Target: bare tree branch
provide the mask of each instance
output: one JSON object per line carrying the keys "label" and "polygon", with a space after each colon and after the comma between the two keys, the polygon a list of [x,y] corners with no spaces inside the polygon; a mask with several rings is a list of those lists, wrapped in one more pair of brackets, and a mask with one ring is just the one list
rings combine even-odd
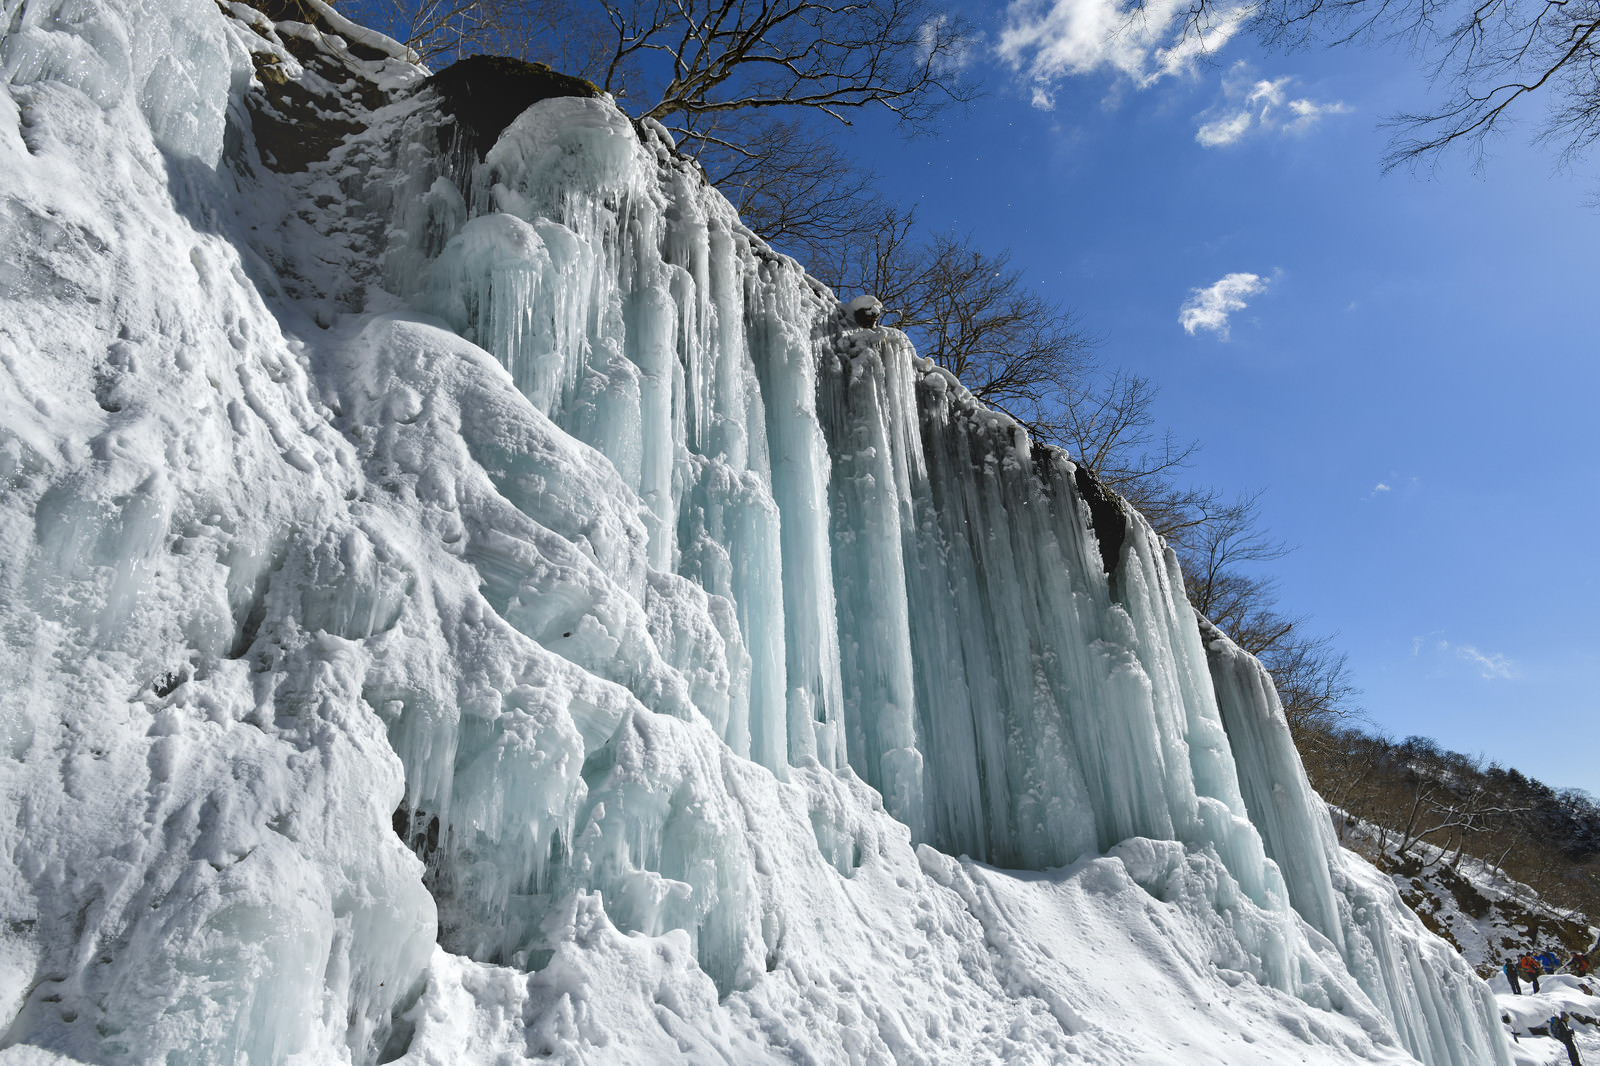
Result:
{"label": "bare tree branch", "polygon": [[1256,26],[1268,40],[1300,45],[1325,32],[1333,45],[1368,37],[1408,46],[1427,64],[1433,82],[1445,91],[1437,106],[1396,115],[1387,123],[1399,132],[1383,162],[1386,169],[1432,161],[1450,147],[1463,147],[1480,166],[1489,140],[1541,98],[1546,111],[1534,139],[1556,146],[1563,163],[1572,163],[1600,138],[1600,0],[1265,0],[1258,9]]}

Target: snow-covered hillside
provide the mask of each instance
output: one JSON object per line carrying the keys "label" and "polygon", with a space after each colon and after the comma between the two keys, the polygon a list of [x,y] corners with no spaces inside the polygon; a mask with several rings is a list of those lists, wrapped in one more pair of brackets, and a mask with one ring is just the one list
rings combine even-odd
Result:
{"label": "snow-covered hillside", "polygon": [[1510,878],[1506,872],[1468,854],[1451,854],[1424,842],[1416,842],[1401,856],[1394,836],[1336,809],[1335,822],[1341,843],[1387,870],[1403,900],[1429,928],[1452,945],[1477,972],[1487,978],[1498,972],[1504,962],[1530,952],[1548,951],[1564,962],[1574,953],[1600,952],[1600,929],[1591,925],[1586,915],[1554,906],[1527,885]]}
{"label": "snow-covered hillside", "polygon": [[891,331],[858,327],[834,298],[753,236],[660,131],[556,78],[528,71],[475,96],[548,95],[501,128],[317,0],[314,25],[194,0],[0,0],[0,751],[0,1063],[954,1062],[1510,1064],[1490,990],[1406,909],[1385,877],[1338,847],[1260,666],[1192,617],[1172,554],[1083,471],[988,411]]}

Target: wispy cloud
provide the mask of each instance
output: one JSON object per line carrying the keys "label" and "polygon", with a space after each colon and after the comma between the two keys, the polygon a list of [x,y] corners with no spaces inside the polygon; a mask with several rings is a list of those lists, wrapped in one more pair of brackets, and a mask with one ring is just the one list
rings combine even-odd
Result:
{"label": "wispy cloud", "polygon": [[1267,291],[1268,280],[1254,273],[1230,273],[1209,287],[1192,289],[1190,296],[1180,308],[1179,322],[1188,334],[1193,335],[1199,330],[1210,330],[1225,340],[1229,335],[1229,315],[1246,308],[1248,299]]}
{"label": "wispy cloud", "polygon": [[1202,147],[1215,148],[1236,144],[1253,130],[1283,133],[1298,133],[1307,130],[1325,115],[1346,113],[1351,109],[1341,102],[1318,102],[1306,97],[1290,99],[1290,88],[1296,79],[1291,75],[1269,80],[1258,78],[1250,65],[1240,60],[1223,79],[1224,101],[1197,116],[1203,120],[1194,138]]}
{"label": "wispy cloud", "polygon": [[1391,469],[1390,474],[1376,483],[1369,492],[1367,498],[1374,499],[1383,496],[1391,496],[1396,499],[1408,498],[1416,494],[1420,487],[1420,479],[1416,476],[1405,476]]}
{"label": "wispy cloud", "polygon": [[1455,650],[1457,657],[1479,667],[1480,676],[1486,679],[1513,679],[1516,675],[1515,664],[1503,655],[1496,653],[1485,653],[1470,645],[1458,645]]}
{"label": "wispy cloud", "polygon": [[1187,24],[1191,5],[1187,0],[1152,0],[1136,5],[1120,0],[1009,0],[997,45],[998,56],[1031,84],[1033,106],[1048,110],[1054,106],[1053,85],[1063,78],[1107,70],[1124,75],[1141,89],[1163,78],[1189,71],[1200,56],[1217,51],[1236,33],[1252,11],[1250,3],[1227,3],[1208,11],[1199,27]]}
{"label": "wispy cloud", "polygon": [[1499,653],[1485,652],[1470,644],[1454,644],[1435,633],[1428,636],[1414,638],[1412,652],[1415,658],[1426,645],[1441,655],[1449,656],[1472,665],[1484,680],[1511,680],[1518,677],[1518,669],[1514,661]]}

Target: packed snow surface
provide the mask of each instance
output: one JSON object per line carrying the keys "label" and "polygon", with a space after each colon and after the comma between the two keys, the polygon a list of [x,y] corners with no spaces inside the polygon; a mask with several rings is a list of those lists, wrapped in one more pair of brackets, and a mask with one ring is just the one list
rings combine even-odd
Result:
{"label": "packed snow surface", "polygon": [[870,326],[755,237],[652,123],[632,124],[608,100],[549,98],[483,145],[453,124],[402,50],[309,2],[315,25],[192,0],[0,0],[0,727],[0,1063],[954,1062],[1511,1064],[1491,992],[1403,907],[1387,880],[1337,847],[1261,666],[1192,616],[1174,558],[1138,515],[913,352],[900,333]]}

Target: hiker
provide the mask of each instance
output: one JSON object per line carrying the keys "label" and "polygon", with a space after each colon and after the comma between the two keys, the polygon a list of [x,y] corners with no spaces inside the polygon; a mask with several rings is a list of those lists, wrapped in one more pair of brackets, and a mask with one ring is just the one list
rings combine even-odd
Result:
{"label": "hiker", "polygon": [[1539,977],[1542,972],[1542,968],[1534,956],[1530,954],[1524,954],[1518,961],[1518,968],[1523,979],[1531,982],[1534,994],[1539,993]]}
{"label": "hiker", "polygon": [[1579,977],[1584,977],[1589,974],[1591,967],[1586,954],[1574,952],[1566,965],[1567,972]]}
{"label": "hiker", "polygon": [[1507,979],[1513,994],[1522,995],[1521,987],[1516,965],[1511,961],[1507,960],[1503,965],[1503,972]]}
{"label": "hiker", "polygon": [[1558,956],[1554,952],[1548,950],[1538,953],[1535,958],[1545,974],[1554,974],[1560,965]]}
{"label": "hiker", "polygon": [[1551,1018],[1549,1022],[1549,1031],[1552,1036],[1563,1044],[1567,1052],[1570,1066],[1581,1066],[1581,1062],[1575,1045],[1573,1032],[1567,1020],[1567,1014],[1563,1013],[1558,1016]]}

